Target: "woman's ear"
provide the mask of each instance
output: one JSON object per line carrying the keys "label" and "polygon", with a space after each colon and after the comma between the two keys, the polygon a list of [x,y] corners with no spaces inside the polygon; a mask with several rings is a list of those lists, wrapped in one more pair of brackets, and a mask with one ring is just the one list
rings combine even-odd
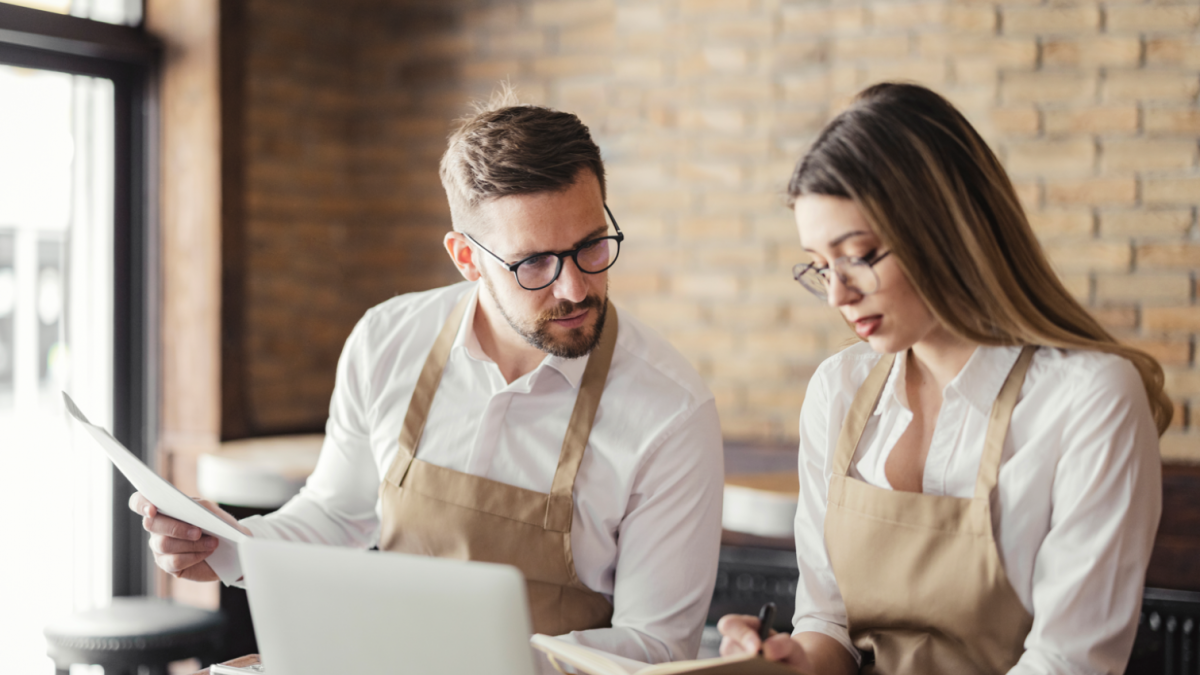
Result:
{"label": "woman's ear", "polygon": [[481,277],[474,256],[474,251],[471,247],[469,241],[462,232],[453,231],[447,233],[444,238],[444,245],[450,257],[462,276],[469,281],[476,281]]}

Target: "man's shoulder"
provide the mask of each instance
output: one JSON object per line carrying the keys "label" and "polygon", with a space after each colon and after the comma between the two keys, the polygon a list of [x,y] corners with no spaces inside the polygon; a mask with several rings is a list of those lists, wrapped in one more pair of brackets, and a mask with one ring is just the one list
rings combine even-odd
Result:
{"label": "man's shoulder", "polygon": [[712,399],[712,395],[697,371],[683,355],[663,337],[628,311],[620,311],[618,337],[613,362],[613,376],[621,378],[622,388],[633,387],[648,394],[653,392],[656,396],[645,396],[639,405],[655,405],[654,399],[658,397],[682,403],[690,410]]}
{"label": "man's shoulder", "polygon": [[397,295],[369,309],[359,321],[355,329],[361,341],[374,348],[382,347],[399,339],[432,343],[447,317],[464,294],[472,292],[474,286],[473,282],[463,282],[429,290]]}
{"label": "man's shoulder", "polygon": [[360,324],[364,324],[373,329],[384,328],[410,322],[426,323],[439,319],[444,320],[461,297],[472,290],[474,284],[466,281],[451,285],[423,291],[405,293],[388,299],[370,308],[360,320]]}
{"label": "man's shoulder", "polygon": [[411,317],[418,317],[422,320],[433,314],[440,314],[445,317],[464,294],[471,291],[476,285],[472,282],[463,281],[458,283],[428,290],[400,294],[371,307],[362,319],[386,323],[395,320],[404,320]]}
{"label": "man's shoulder", "polygon": [[719,475],[721,471],[721,445],[719,422],[713,396],[695,368],[664,338],[629,312],[620,313],[620,326],[611,368],[590,442],[611,452],[630,457],[635,465],[645,467],[679,467],[681,462],[693,467],[703,467],[700,474]]}

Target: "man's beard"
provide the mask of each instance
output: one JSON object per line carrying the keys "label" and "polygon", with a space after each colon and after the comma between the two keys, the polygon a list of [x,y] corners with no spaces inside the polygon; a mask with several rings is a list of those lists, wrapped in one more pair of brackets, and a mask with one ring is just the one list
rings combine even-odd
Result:
{"label": "man's beard", "polygon": [[[574,303],[564,300],[553,308],[542,313],[531,321],[518,321],[507,311],[487,277],[481,275],[485,285],[495,301],[500,312],[512,329],[520,335],[531,345],[546,353],[562,358],[573,359],[587,355],[593,350],[600,340],[607,312],[607,286],[604,298],[594,295],[588,295],[582,302]],[[597,309],[597,317],[593,327],[583,326],[571,329],[565,337],[557,338],[550,334],[551,321],[571,315],[583,309]]]}

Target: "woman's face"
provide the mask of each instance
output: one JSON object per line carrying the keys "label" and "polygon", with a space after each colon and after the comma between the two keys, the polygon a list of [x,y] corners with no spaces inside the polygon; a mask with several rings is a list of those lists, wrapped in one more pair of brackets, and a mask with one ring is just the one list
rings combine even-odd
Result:
{"label": "woman's face", "polygon": [[[892,254],[874,264],[873,269],[880,282],[877,291],[866,296],[842,283],[836,274],[829,274],[829,304],[839,310],[858,335],[866,340],[877,353],[899,353],[938,332],[941,326],[906,278]],[[816,267],[825,267],[842,257],[855,257],[870,261],[887,252],[858,207],[850,199],[820,195],[805,195],[796,199],[794,211],[802,247],[811,254]]]}

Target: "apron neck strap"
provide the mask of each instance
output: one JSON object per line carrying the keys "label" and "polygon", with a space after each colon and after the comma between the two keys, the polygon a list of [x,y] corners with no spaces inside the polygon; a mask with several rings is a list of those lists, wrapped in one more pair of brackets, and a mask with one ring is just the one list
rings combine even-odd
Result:
{"label": "apron neck strap", "polygon": [[991,410],[975,490],[975,498],[988,498],[997,484],[1004,443],[1007,436],[1013,411],[1033,355],[1038,347],[1027,345],[1022,350],[1016,362],[1010,371]]}
{"label": "apron neck strap", "polygon": [[573,486],[583,457],[606,381],[613,356],[618,330],[618,318],[615,306],[606,301],[605,319],[600,340],[591,353],[580,383],[579,390],[563,443],[558,464],[547,503],[544,527],[549,530],[569,532],[573,515]]}
{"label": "apron neck strap", "polygon": [[[1016,362],[1010,371],[991,410],[975,490],[975,498],[987,498],[998,482],[999,466],[1013,411],[1036,347],[1027,345],[1022,350]],[[843,476],[847,475],[859,441],[867,423],[877,404],[897,355],[885,355],[872,369],[856,394],[840,433],[832,467],[833,475]]]}
{"label": "apron neck strap", "polygon": [[[618,331],[618,318],[615,306],[608,302],[600,341],[590,355],[580,382],[579,390],[563,443],[558,464],[547,501],[544,522],[546,529],[569,533],[573,516],[573,487],[586,447],[611,364]],[[424,426],[451,350],[472,297],[468,292],[458,303],[447,318],[426,359],[408,407],[399,438],[399,453],[386,475],[386,480],[394,485],[401,485],[414,459]]]}
{"label": "apron neck strap", "polygon": [[840,433],[833,461],[832,471],[834,476],[845,476],[852,461],[858,444],[867,422],[874,411],[897,354],[889,354],[882,357],[870,372],[867,378],[858,389]]}
{"label": "apron neck strap", "polygon": [[386,480],[397,486],[401,484],[414,458],[430,409],[453,345],[467,309],[474,294],[468,292],[462,297],[449,314],[425,361],[412,395],[399,437],[399,454],[387,473]]}

